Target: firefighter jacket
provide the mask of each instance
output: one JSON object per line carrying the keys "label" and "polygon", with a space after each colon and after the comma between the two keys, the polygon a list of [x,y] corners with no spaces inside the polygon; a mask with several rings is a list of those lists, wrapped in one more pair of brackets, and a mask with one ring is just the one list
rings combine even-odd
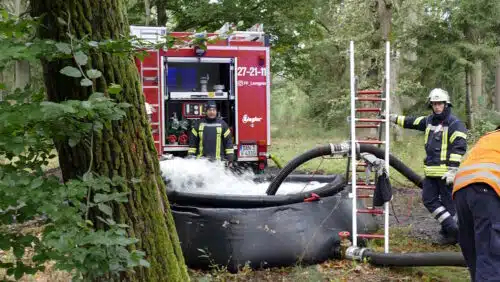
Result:
{"label": "firefighter jacket", "polygon": [[455,176],[452,194],[453,198],[455,192],[473,183],[486,183],[495,190],[500,198],[500,129],[487,134],[480,138],[467,154],[460,166]]}
{"label": "firefighter jacket", "polygon": [[194,124],[190,133],[188,155],[195,155],[198,157],[196,158],[205,157],[212,160],[220,160],[224,158],[229,161],[233,161],[234,151],[231,132],[226,122],[219,118],[213,119],[203,118]]}
{"label": "firefighter jacket", "polygon": [[449,108],[446,108],[444,113],[439,116],[434,114],[427,116],[414,117],[404,116],[398,116],[396,122],[400,127],[425,131],[425,138],[424,140],[426,155],[424,162],[424,174],[428,177],[441,177],[447,172],[449,167],[459,167],[461,160],[467,149],[467,131],[464,124],[458,118],[451,114]]}

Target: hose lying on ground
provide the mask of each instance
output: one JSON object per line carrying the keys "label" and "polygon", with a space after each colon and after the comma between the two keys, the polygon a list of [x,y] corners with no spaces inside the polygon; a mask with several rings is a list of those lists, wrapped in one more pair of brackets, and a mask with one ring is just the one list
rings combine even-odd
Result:
{"label": "hose lying on ground", "polygon": [[351,246],[346,251],[345,258],[353,260],[362,261],[366,260],[373,265],[380,266],[449,266],[468,267],[461,252],[447,252],[425,253],[406,253],[402,254],[390,253],[382,253],[373,251],[369,249]]}
{"label": "hose lying on ground", "polygon": [[461,252],[450,252],[428,253],[406,253],[402,254],[390,253],[381,253],[368,250],[364,254],[365,256],[371,264],[379,266],[456,266],[465,267],[467,266]]}
{"label": "hose lying on ground", "polygon": [[[280,185],[291,172],[304,163],[312,159],[323,156],[334,155],[346,155],[350,154],[350,143],[342,143],[340,144],[329,144],[320,146],[312,149],[296,157],[287,164],[276,176],[271,182],[266,192],[269,195],[275,195]],[[419,187],[422,188],[422,177],[417,174],[394,156],[390,154],[389,160],[390,166],[394,168]],[[385,159],[385,150],[376,147],[371,145],[361,144],[359,147],[359,152],[371,153],[380,159]]]}

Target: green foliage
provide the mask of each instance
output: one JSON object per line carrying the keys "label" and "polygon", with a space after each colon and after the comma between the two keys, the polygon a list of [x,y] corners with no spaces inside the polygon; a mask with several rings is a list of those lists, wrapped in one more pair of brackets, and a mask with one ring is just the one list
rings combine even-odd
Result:
{"label": "green foliage", "polygon": [[[128,194],[119,191],[130,180],[97,175],[92,170],[93,163],[92,158],[88,164],[88,171],[78,179],[70,179],[63,183],[56,176],[48,176],[42,168],[53,158],[54,141],[67,142],[71,147],[82,143],[92,156],[94,136],[112,121],[123,119],[130,104],[116,103],[109,95],[117,95],[121,90],[120,85],[109,85],[107,93],[94,92],[87,100],[69,100],[59,103],[45,101],[45,90],[28,87],[23,90],[17,89],[13,92],[6,91],[4,100],[0,102],[0,250],[13,252],[14,260],[0,260],[0,268],[6,269],[6,274],[19,280],[23,275],[43,271],[46,262],[55,261],[55,267],[72,273],[75,280],[89,281],[98,278],[117,279],[121,272],[130,271],[136,267],[148,267],[144,252],[132,248],[138,240],[128,235],[128,226],[113,221],[115,203],[128,202]],[[0,36],[3,40],[0,52],[0,67],[15,59],[68,59],[68,65],[61,69],[59,73],[79,80],[82,87],[93,86],[93,80],[101,76],[101,71],[86,67],[93,48],[126,54],[134,52],[136,42],[128,40],[122,41],[87,42],[83,40],[75,40],[69,33],[70,42],[57,42],[30,40],[29,35],[34,27],[32,20],[15,18],[0,9]],[[43,227],[40,235],[18,227],[33,221],[39,222]],[[98,216],[91,221],[88,214],[92,210]],[[0,88],[6,90],[5,84],[0,84]]]}

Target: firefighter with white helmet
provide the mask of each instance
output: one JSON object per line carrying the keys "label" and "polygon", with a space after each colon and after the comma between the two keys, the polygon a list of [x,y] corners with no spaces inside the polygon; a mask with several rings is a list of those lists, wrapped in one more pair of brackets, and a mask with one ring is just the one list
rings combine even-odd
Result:
{"label": "firefighter with white helmet", "polygon": [[425,206],[440,224],[442,228],[440,233],[442,237],[438,240],[440,244],[457,244],[458,229],[455,208],[452,201],[451,194],[453,181],[461,161],[467,149],[467,130],[463,122],[450,113],[452,106],[448,92],[440,88],[435,88],[430,91],[428,98],[428,106],[433,110],[432,114],[426,116],[414,117],[394,114],[390,114],[390,121],[404,128],[419,130],[425,132],[425,145],[426,157],[424,161],[424,170],[425,178],[423,184],[422,199]]}

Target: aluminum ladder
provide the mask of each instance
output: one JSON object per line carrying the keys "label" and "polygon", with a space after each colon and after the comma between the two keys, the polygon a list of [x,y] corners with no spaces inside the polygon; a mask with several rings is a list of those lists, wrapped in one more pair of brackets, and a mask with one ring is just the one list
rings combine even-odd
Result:
{"label": "aluminum ladder", "polygon": [[[349,184],[351,185],[352,189],[349,195],[352,199],[352,245],[358,247],[358,238],[363,239],[383,239],[385,253],[389,253],[389,202],[386,202],[383,209],[377,208],[357,209],[357,203],[359,199],[372,199],[375,188],[375,181],[365,182],[359,180],[357,173],[365,170],[358,171],[358,167],[366,167],[365,163],[357,157],[357,149],[359,144],[371,144],[385,147],[384,165],[388,177],[389,175],[389,132],[390,124],[389,120],[390,106],[390,42],[386,42],[385,67],[385,86],[380,90],[358,90],[356,80],[354,58],[354,42],[350,41],[350,106],[350,130],[351,152],[348,160],[347,175],[349,180],[349,170],[351,175]],[[366,234],[358,233],[357,215],[361,213],[384,216],[384,235],[374,234]],[[370,139],[358,139],[356,133],[357,128],[371,129],[377,129],[378,132],[377,137]],[[368,107],[357,107],[357,102],[366,102],[379,104],[378,106]],[[367,117],[358,117],[355,115],[364,113],[377,113],[377,117],[365,118]],[[371,194],[361,193],[357,194],[359,190],[366,191],[371,191]],[[382,140],[382,128],[383,124],[385,129],[384,140]],[[380,114],[385,112],[385,119],[380,119]]]}

